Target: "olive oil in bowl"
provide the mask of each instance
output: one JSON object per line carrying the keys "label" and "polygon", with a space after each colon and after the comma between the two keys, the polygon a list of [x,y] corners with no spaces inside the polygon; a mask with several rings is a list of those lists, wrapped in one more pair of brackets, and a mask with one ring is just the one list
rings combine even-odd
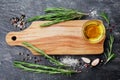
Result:
{"label": "olive oil in bowl", "polygon": [[83,26],[83,32],[85,39],[89,41],[91,43],[97,43],[103,40],[105,36],[105,28],[102,22],[103,21],[97,20],[90,20],[86,22]]}

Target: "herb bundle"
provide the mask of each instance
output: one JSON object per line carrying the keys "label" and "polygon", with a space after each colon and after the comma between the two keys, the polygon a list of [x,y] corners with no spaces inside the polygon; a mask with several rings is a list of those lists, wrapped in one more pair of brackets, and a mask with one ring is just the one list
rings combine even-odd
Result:
{"label": "herb bundle", "polygon": [[88,15],[88,14],[76,11],[76,10],[69,9],[63,8],[47,8],[46,10],[45,8],[45,13],[47,14],[40,16],[35,16],[31,18],[28,19],[27,22],[30,22],[38,20],[47,20],[52,22],[49,22],[43,24],[39,26],[43,27],[48,26],[58,23],[70,20],[79,19],[81,19],[83,16]]}
{"label": "herb bundle", "polygon": [[68,70],[64,69],[51,67],[38,64],[29,63],[25,62],[18,61],[14,61],[14,66],[18,68],[23,69],[25,71],[35,72],[38,73],[42,73],[55,74],[61,74],[59,73],[63,74],[67,74],[76,73],[76,71],[72,70]]}
{"label": "herb bundle", "polygon": [[109,62],[111,60],[115,58],[115,55],[112,51],[113,46],[114,38],[111,34],[110,36],[110,39],[108,43],[109,45],[108,44],[109,48],[108,50],[107,48],[107,53],[105,53],[106,60],[105,64]]}
{"label": "herb bundle", "polygon": [[[104,64],[106,64],[110,61],[116,57],[116,56],[112,51],[114,39],[114,36],[112,35],[111,34],[109,40],[108,44],[109,48],[107,48],[107,52],[105,53],[104,53],[106,60]],[[102,12],[100,15],[107,23],[107,25],[108,23],[110,28],[110,19],[107,14],[106,12]],[[113,29],[110,29],[110,33],[112,30]]]}
{"label": "herb bundle", "polygon": [[48,55],[42,50],[35,47],[31,44],[27,42],[23,42],[24,45],[31,48],[42,55],[43,56],[47,58],[50,62],[54,64],[58,67],[60,67],[58,68],[47,66],[36,64],[24,62],[18,61],[14,61],[14,66],[18,68],[23,69],[25,71],[29,71],[38,73],[42,73],[55,74],[68,74],[77,73],[77,71],[68,69],[64,69],[60,68],[61,66],[63,67],[67,66],[53,58]]}

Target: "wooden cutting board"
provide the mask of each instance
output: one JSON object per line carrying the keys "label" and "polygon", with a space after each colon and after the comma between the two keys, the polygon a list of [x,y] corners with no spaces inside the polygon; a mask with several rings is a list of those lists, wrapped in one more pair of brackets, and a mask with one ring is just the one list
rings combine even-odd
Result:
{"label": "wooden cutting board", "polygon": [[[47,54],[52,55],[78,55],[95,54],[99,54],[103,53],[103,49],[104,39],[100,42],[95,44],[90,43],[84,39],[82,31],[82,27],[85,22],[89,20],[75,20],[73,21],[68,21],[60,23],[47,27],[40,27],[40,24],[42,24],[49,21],[36,21],[31,24],[28,28],[22,31],[18,32],[11,32],[6,35],[6,41],[9,45],[14,46],[22,46],[26,47],[21,43],[25,41],[30,43],[39,48],[45,51]],[[28,48],[33,54],[34,55],[38,55],[38,53],[37,53],[29,48]]]}

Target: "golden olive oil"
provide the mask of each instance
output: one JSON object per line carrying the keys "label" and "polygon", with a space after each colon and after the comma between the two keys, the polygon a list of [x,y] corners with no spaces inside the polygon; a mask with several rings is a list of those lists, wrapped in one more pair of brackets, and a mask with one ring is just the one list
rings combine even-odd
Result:
{"label": "golden olive oil", "polygon": [[99,20],[89,20],[91,21],[87,21],[84,26],[84,32],[83,30],[85,38],[87,39],[92,43],[96,43],[101,41],[105,35],[105,29],[103,23]]}

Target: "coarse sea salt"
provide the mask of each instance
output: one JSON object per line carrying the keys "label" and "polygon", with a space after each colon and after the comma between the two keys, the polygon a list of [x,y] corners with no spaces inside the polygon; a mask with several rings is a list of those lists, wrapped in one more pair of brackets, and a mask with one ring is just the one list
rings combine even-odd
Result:
{"label": "coarse sea salt", "polygon": [[97,10],[90,10],[90,12],[89,16],[91,16],[93,18],[99,17],[98,16]]}
{"label": "coarse sea salt", "polygon": [[64,57],[60,59],[62,63],[72,67],[77,67],[75,66],[79,65],[79,60],[77,59],[72,58],[72,57],[67,56],[65,57]]}

